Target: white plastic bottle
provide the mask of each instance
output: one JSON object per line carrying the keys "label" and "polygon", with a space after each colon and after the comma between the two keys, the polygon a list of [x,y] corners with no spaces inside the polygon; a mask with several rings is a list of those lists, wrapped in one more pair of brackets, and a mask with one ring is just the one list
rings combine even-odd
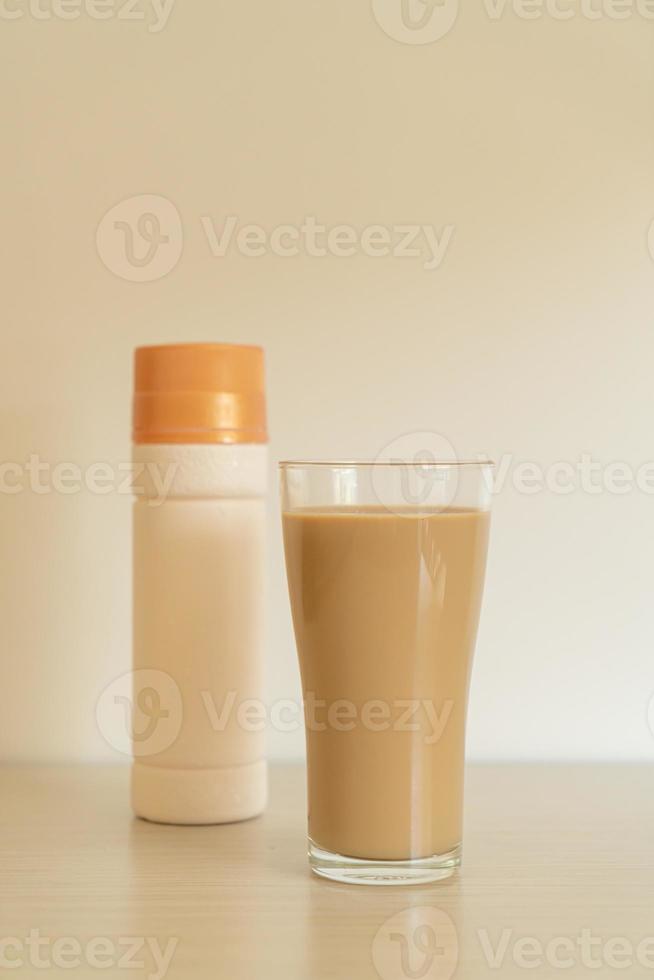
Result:
{"label": "white plastic bottle", "polygon": [[255,347],[215,344],[184,344],[137,349],[135,361],[134,429],[135,488],[133,554],[133,652],[134,682],[132,804],[137,815],[154,821],[187,824],[224,823],[260,815],[266,804],[266,770],[262,716],[263,694],[263,633],[265,502],[267,471],[267,446],[263,351]]}

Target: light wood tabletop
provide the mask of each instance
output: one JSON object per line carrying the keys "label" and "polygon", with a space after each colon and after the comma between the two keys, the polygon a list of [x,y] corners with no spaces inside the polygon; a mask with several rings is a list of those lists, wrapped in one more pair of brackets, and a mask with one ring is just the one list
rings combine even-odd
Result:
{"label": "light wood tabletop", "polygon": [[452,879],[433,885],[387,888],[333,884],[310,875],[305,854],[304,772],[301,766],[272,767],[270,807],[264,817],[237,825],[191,828],[156,825],[133,819],[128,806],[128,774],[124,767],[6,768],[0,771],[0,974],[17,977],[134,977],[235,980],[320,980],[330,978],[398,980],[503,977],[654,977],[654,781],[651,766],[476,766],[468,769],[464,866]]}

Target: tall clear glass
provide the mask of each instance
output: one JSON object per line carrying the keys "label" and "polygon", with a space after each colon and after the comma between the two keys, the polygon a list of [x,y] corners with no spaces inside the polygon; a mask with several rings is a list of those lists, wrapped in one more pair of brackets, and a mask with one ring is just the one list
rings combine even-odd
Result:
{"label": "tall clear glass", "polygon": [[465,727],[471,666],[482,598],[490,520],[492,462],[284,462],[280,464],[283,525],[288,582],[303,689],[307,749],[309,860],[314,873],[334,880],[370,884],[420,883],[449,877],[461,862]]}

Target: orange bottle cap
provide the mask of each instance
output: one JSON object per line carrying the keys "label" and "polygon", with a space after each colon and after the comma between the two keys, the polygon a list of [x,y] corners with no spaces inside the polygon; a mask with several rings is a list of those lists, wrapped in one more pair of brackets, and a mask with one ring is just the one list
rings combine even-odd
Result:
{"label": "orange bottle cap", "polygon": [[195,343],[142,347],[135,350],[135,384],[133,410],[133,437],[135,443],[267,443],[264,365],[264,353],[260,347],[228,344]]}

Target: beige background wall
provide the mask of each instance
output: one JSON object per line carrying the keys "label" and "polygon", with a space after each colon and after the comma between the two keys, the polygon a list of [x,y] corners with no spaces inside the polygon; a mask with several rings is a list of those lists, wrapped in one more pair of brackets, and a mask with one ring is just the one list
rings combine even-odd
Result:
{"label": "beige background wall", "polygon": [[[597,20],[571,0],[559,4],[574,15],[563,21],[550,11],[528,21],[510,6],[494,20],[481,2],[464,4],[450,33],[427,44],[428,36],[400,27],[400,0],[303,0],[177,0],[163,29],[151,32],[153,9],[141,0],[127,21],[120,0],[101,9],[110,18],[63,20],[49,0],[5,0],[0,18],[3,315],[1,332],[0,453],[2,460],[116,464],[128,457],[131,351],[136,344],[197,339],[258,342],[267,348],[273,460],[283,457],[375,456],[387,442],[414,430],[435,430],[464,454],[484,450],[494,456],[547,466],[589,455],[604,466],[621,461],[635,468],[654,458],[652,374],[654,265],[646,242],[654,211],[654,25],[644,4],[619,21],[609,3]],[[519,492],[510,474],[495,501],[494,534],[473,690],[469,746],[472,757],[615,758],[654,756],[646,709],[654,687],[651,541],[654,529],[652,492]],[[129,667],[129,497],[116,493],[34,493],[0,494],[2,628],[0,757],[7,759],[115,758],[95,727],[94,705],[105,684]],[[328,225],[454,227],[442,265],[427,271],[423,257],[246,255],[232,247],[223,258],[212,255],[202,219],[212,218],[218,233],[230,214],[241,224],[300,226],[308,215]],[[269,698],[297,698],[299,694],[274,495],[271,504]],[[130,266],[115,220],[134,221],[145,207],[138,199],[100,226],[112,206],[140,195],[162,195],[174,209],[150,202],[168,239],[151,266]],[[290,757],[303,753],[302,732],[270,734],[271,754]],[[450,0],[427,24],[430,32],[456,11]],[[166,271],[151,282],[127,281]],[[414,0],[413,15],[430,13]]]}

